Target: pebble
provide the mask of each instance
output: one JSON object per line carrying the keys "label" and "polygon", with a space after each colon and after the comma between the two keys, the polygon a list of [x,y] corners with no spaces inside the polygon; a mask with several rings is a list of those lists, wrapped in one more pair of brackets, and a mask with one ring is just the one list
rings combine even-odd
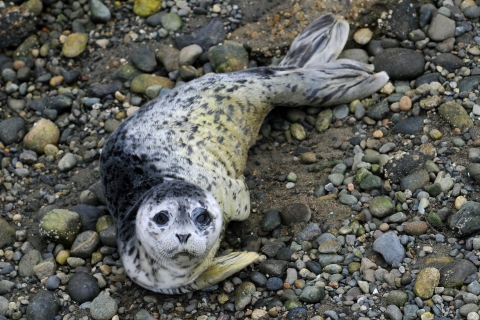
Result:
{"label": "pebble", "polygon": [[54,319],[56,315],[60,308],[60,305],[58,300],[52,292],[46,290],[42,290],[34,295],[32,299],[28,305],[26,313],[28,319],[37,320],[41,320]]}
{"label": "pebble", "polygon": [[107,320],[111,319],[117,312],[118,308],[117,304],[114,299],[106,295],[102,294],[94,298],[90,306],[90,313],[93,319],[100,320]]}
{"label": "pebble", "polygon": [[84,272],[78,272],[73,275],[70,279],[68,283],[67,292],[73,300],[81,304],[88,301],[93,301],[100,291],[96,278],[89,274]]}

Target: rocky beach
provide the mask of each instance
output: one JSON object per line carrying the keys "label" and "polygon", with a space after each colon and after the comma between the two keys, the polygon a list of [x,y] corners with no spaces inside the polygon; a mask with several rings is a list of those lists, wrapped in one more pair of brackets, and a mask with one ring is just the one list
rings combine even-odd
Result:
{"label": "rocky beach", "polygon": [[[58,320],[161,319],[227,320],[234,319],[311,319],[316,320],[367,319],[415,320],[480,319],[480,186],[480,2],[471,0],[338,2],[305,0],[294,1],[200,0],[181,1],[17,0],[0,5],[0,319]],[[352,35],[340,57],[374,64],[375,71],[387,71],[391,81],[370,97],[330,108],[277,108],[267,117],[250,152],[245,174],[253,208],[249,220],[231,223],[218,253],[243,250],[259,252],[261,259],[228,279],[201,291],[180,295],[161,295],[141,288],[127,277],[116,248],[116,227],[106,207],[99,171],[99,157],[108,135],[145,103],[180,85],[206,75],[279,64],[295,36],[320,14],[330,12],[349,21]]]}

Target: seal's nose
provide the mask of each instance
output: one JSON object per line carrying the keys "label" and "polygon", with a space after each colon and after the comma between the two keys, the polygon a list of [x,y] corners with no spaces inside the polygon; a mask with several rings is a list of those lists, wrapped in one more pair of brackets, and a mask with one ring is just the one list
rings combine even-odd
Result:
{"label": "seal's nose", "polygon": [[180,240],[178,241],[182,244],[184,244],[188,241],[188,237],[189,238],[191,234],[176,234],[176,237]]}

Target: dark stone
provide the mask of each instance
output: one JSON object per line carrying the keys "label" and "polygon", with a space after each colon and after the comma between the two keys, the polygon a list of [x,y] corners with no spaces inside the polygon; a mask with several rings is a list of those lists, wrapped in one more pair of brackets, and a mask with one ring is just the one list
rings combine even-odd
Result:
{"label": "dark stone", "polygon": [[256,286],[261,287],[265,286],[267,282],[267,279],[265,275],[257,271],[253,271],[255,272],[250,273],[250,279]]}
{"label": "dark stone", "polygon": [[6,48],[12,47],[16,47],[22,43],[28,36],[35,33],[36,21],[37,20],[33,13],[22,7],[13,6],[15,7],[8,7],[0,11],[0,51]]}
{"label": "dark stone", "polygon": [[60,308],[59,302],[54,293],[46,290],[43,290],[35,294],[35,295],[31,300],[27,308],[26,315],[28,320],[50,320],[55,318]]}
{"label": "dark stone", "polygon": [[278,251],[275,257],[275,258],[279,260],[290,261],[292,256],[293,252],[290,248],[285,247],[278,250]]}
{"label": "dark stone", "polygon": [[53,290],[57,289],[60,285],[61,281],[59,277],[55,275],[53,275],[49,277],[46,282],[45,285],[48,290]]}
{"label": "dark stone", "polygon": [[464,283],[467,277],[477,272],[476,266],[470,261],[463,259],[456,259],[451,262],[445,265],[439,269],[440,277],[439,286],[451,288],[461,287]]}
{"label": "dark stone", "polygon": [[18,142],[22,140],[26,133],[25,121],[20,117],[13,117],[0,122],[0,140],[3,144],[7,145]]}
{"label": "dark stone", "polygon": [[70,111],[72,106],[73,100],[72,98],[66,95],[60,95],[52,97],[51,96],[48,106],[48,108],[55,110],[56,110],[61,113]]}
{"label": "dark stone", "polygon": [[405,134],[416,134],[420,128],[423,123],[424,117],[411,117],[413,118],[408,118],[399,122],[393,127],[392,132],[394,134],[400,133]]}
{"label": "dark stone", "polygon": [[297,243],[301,243],[304,241],[311,241],[315,239],[320,236],[322,232],[318,224],[316,223],[310,223],[301,231],[296,235],[295,240]]}
{"label": "dark stone", "polygon": [[65,84],[70,85],[74,84],[80,77],[81,75],[80,71],[76,70],[68,70],[64,75],[64,80]]}
{"label": "dark stone", "polygon": [[418,16],[414,6],[412,6],[410,0],[403,0],[394,6],[389,23],[392,32],[401,40],[406,40],[409,32],[413,30],[418,29]]}
{"label": "dark stone", "polygon": [[266,232],[269,232],[275,229],[280,226],[281,222],[280,216],[280,212],[276,210],[272,209],[270,209],[263,215],[261,223],[261,229]]}
{"label": "dark stone", "polygon": [[99,235],[100,235],[100,239],[103,244],[107,246],[114,247],[118,246],[117,245],[117,234],[115,225],[111,225],[106,229],[101,231]]}
{"label": "dark stone", "polygon": [[266,284],[266,288],[271,291],[277,291],[283,288],[283,280],[277,277],[272,277],[268,279]]}
{"label": "dark stone", "polygon": [[414,79],[422,74],[425,64],[425,60],[422,54],[410,49],[400,48],[389,48],[391,49],[386,49],[376,56],[373,62],[375,68],[375,72],[386,71],[392,80],[409,80]]}
{"label": "dark stone", "polygon": [[99,218],[104,215],[106,215],[109,213],[102,207],[97,207],[89,205],[83,204],[75,205],[71,210],[79,214],[81,220],[82,226],[82,231],[91,230],[96,231],[96,224]]}
{"label": "dark stone", "polygon": [[225,40],[227,34],[221,19],[216,18],[211,20],[209,24],[201,28],[194,31],[190,35],[176,37],[176,43],[178,48],[181,49],[192,44],[196,44],[202,47],[203,51],[208,51],[209,48],[222,42]]}
{"label": "dark stone", "polygon": [[432,82],[436,82],[443,83],[445,80],[440,73],[428,73],[430,74],[425,74],[419,77],[415,80],[415,86],[417,89],[420,85],[424,84],[428,84]]}
{"label": "dark stone", "polygon": [[438,66],[441,66],[447,69],[448,71],[453,72],[457,69],[458,69],[464,66],[462,59],[450,53],[442,53],[439,55],[434,59],[433,58],[433,63]]}
{"label": "dark stone", "polygon": [[458,235],[463,236],[468,235],[480,230],[480,203],[472,201],[467,201],[456,213],[453,217],[450,222],[450,227],[455,230]]}
{"label": "dark stone", "polygon": [[275,257],[277,253],[281,248],[285,247],[285,243],[283,241],[279,240],[275,240],[268,243],[261,248],[261,252],[265,254],[266,256],[271,258]]}
{"label": "dark stone", "polygon": [[434,4],[429,3],[424,5],[420,8],[419,26],[422,28],[428,24],[429,24],[433,14],[437,9]]}
{"label": "dark stone", "polygon": [[425,161],[434,159],[434,154],[414,150],[407,153],[403,153],[397,157],[395,157],[388,161],[383,167],[384,172],[386,178],[390,179],[392,182],[397,183],[402,179],[408,175],[422,168],[425,162]]}
{"label": "dark stone", "polygon": [[460,91],[461,92],[465,91],[470,92],[478,88],[478,87],[480,80],[480,75],[474,75],[472,76],[466,77],[461,80],[458,84],[458,88]]}
{"label": "dark stone", "polygon": [[308,222],[311,218],[311,212],[310,208],[306,205],[302,203],[294,203],[289,205],[288,205],[282,210],[280,214],[282,220],[285,225],[289,226],[289,225],[301,222]]}
{"label": "dark stone", "polygon": [[107,96],[108,95],[112,95],[117,91],[121,90],[121,86],[119,84],[113,83],[111,84],[95,84],[90,87],[88,91],[88,95],[91,97],[95,97],[102,98]]}
{"label": "dark stone", "polygon": [[81,304],[88,301],[91,301],[99,294],[100,290],[98,283],[95,277],[87,273],[80,272],[74,274],[69,281],[67,288],[67,292],[73,300]]}
{"label": "dark stone", "polygon": [[313,272],[313,273],[318,275],[318,274],[322,273],[322,268],[320,264],[320,263],[317,262],[312,260],[310,260],[306,262],[306,267],[309,271]]}
{"label": "dark stone", "polygon": [[372,119],[376,120],[380,120],[385,119],[388,115],[390,111],[390,110],[387,99],[384,99],[367,110],[366,115]]}
{"label": "dark stone", "polygon": [[146,22],[149,26],[154,27],[160,26],[161,22],[161,17],[166,14],[167,14],[167,11],[161,11],[159,12],[149,16],[146,20]]}
{"label": "dark stone", "polygon": [[287,320],[306,320],[308,315],[306,309],[302,307],[295,307],[288,312],[287,316]]}
{"label": "dark stone", "polygon": [[263,274],[267,274],[271,276],[282,277],[284,274],[287,267],[288,263],[287,261],[269,259],[262,262],[259,266],[259,271],[263,273]]}
{"label": "dark stone", "polygon": [[32,110],[41,112],[48,106],[49,100],[47,97],[41,97],[43,98],[35,99],[30,101],[26,103],[27,108],[28,108]]}

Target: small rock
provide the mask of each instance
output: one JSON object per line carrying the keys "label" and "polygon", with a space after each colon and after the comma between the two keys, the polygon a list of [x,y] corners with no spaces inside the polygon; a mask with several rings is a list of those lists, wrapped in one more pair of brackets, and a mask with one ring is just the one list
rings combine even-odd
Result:
{"label": "small rock", "polygon": [[238,71],[246,69],[248,66],[248,54],[244,47],[240,44],[236,42],[232,41],[225,41],[223,45],[218,45],[210,48],[208,52],[208,56],[211,63],[213,67],[217,73],[224,73]]}
{"label": "small rock", "polygon": [[88,43],[88,35],[81,33],[71,33],[66,39],[63,45],[62,52],[65,57],[70,58],[74,58],[80,55],[85,51],[87,43]]}
{"label": "small rock", "polygon": [[117,313],[118,307],[114,299],[106,295],[102,294],[94,298],[90,306],[90,312],[93,318],[97,320],[107,320],[111,319]]}
{"label": "small rock", "polygon": [[60,304],[54,293],[46,290],[42,290],[35,294],[28,305],[26,314],[28,319],[35,320],[47,320],[55,318],[60,308]]}
{"label": "small rock", "polygon": [[60,243],[67,245],[71,245],[75,239],[76,236],[80,230],[81,224],[79,215],[75,212],[67,210],[61,209],[54,209],[46,214],[40,221],[40,233],[42,236],[54,241]]}
{"label": "small rock", "polygon": [[107,23],[111,18],[111,13],[107,6],[101,1],[99,0],[90,0],[89,7],[92,21],[96,23]]}
{"label": "small rock", "polygon": [[283,223],[288,226],[294,223],[303,222],[308,222],[311,218],[311,212],[310,208],[306,205],[301,203],[294,203],[285,207],[280,213]]}
{"label": "small rock", "polygon": [[58,127],[54,123],[49,120],[44,119],[40,119],[32,129],[28,133],[23,139],[24,147],[27,149],[33,150],[39,154],[43,154],[45,146],[48,144],[56,145],[58,143],[60,136],[60,131]]}
{"label": "small rock", "polygon": [[78,272],[73,275],[69,280],[67,288],[67,292],[73,300],[81,304],[88,301],[92,301],[97,296],[100,291],[96,278],[91,275],[87,273],[82,272]]}

